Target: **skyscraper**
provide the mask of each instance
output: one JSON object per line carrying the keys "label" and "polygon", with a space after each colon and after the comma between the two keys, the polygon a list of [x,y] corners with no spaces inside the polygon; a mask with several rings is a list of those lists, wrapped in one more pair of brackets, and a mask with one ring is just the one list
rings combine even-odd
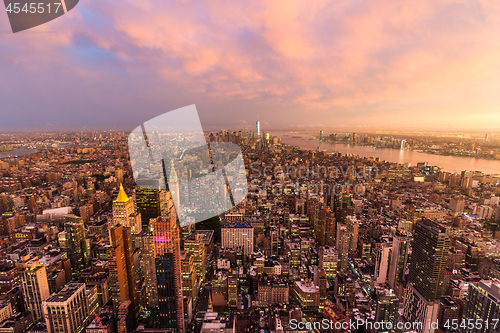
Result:
{"label": "skyscraper", "polygon": [[135,277],[135,270],[133,258],[133,250],[131,234],[131,229],[120,225],[117,225],[109,230],[111,247],[107,250],[109,264],[110,278],[111,296],[114,308],[117,309],[123,301],[132,301],[132,306],[134,310],[137,305],[136,298],[137,295]]}
{"label": "skyscraper", "polygon": [[349,234],[349,239],[350,237],[349,244],[349,251],[354,252],[352,251],[356,251],[357,247],[359,230],[359,222],[356,218],[355,216],[347,216],[346,220],[346,224]]}
{"label": "skyscraper", "polygon": [[258,138],[260,141],[261,133],[260,121],[257,121],[256,124],[256,133],[258,137]]}
{"label": "skyscraper", "polygon": [[473,325],[473,327],[468,327],[464,331],[468,333],[498,332],[498,327],[494,330],[494,326],[497,326],[498,318],[500,318],[500,281],[496,280],[482,280],[476,285],[470,284],[463,318],[469,319],[474,321],[474,323],[481,322],[481,326],[477,325]]}
{"label": "skyscraper", "polygon": [[319,211],[317,220],[316,233],[316,239],[319,246],[334,246],[335,244],[336,220],[334,215],[331,211],[329,206]]}
{"label": "skyscraper", "polygon": [[27,309],[32,313],[33,318],[35,321],[41,318],[43,314],[42,309],[42,302],[46,300],[50,295],[46,269],[41,263],[37,257],[31,259],[28,257],[19,264],[21,279],[21,285]]}
{"label": "skyscraper", "polygon": [[376,255],[376,261],[374,279],[376,284],[382,285],[386,283],[389,267],[389,263],[391,254],[391,249],[392,247],[390,243],[382,243],[377,250]]}
{"label": "skyscraper", "polygon": [[334,247],[321,247],[319,250],[319,266],[325,271],[326,277],[330,278],[334,278],[337,273],[337,269],[339,258],[337,251]]}
{"label": "skyscraper", "polygon": [[183,296],[192,296],[194,299],[197,293],[195,289],[196,282],[197,278],[196,273],[196,269],[194,265],[193,257],[189,253],[183,252],[181,261],[182,281]]}
{"label": "skyscraper", "polygon": [[422,333],[432,332],[434,331],[428,323],[436,320],[438,315],[440,299],[443,289],[443,283],[449,248],[450,239],[445,227],[444,227],[425,218],[415,223],[414,239],[412,247],[412,254],[410,264],[409,282],[405,294],[405,300],[403,314],[404,319],[411,322],[419,322],[423,323],[423,327],[417,330]]}
{"label": "skyscraper", "polygon": [[76,275],[83,271],[89,264],[90,255],[87,241],[87,237],[83,219],[74,215],[66,215],[64,218],[66,246],[67,253],[70,260],[72,274]]}
{"label": "skyscraper", "polygon": [[146,307],[151,308],[158,306],[158,291],[156,279],[155,256],[155,252],[154,239],[151,228],[146,228],[142,236],[142,255],[141,266],[144,277],[145,289],[145,301]]}
{"label": "skyscraper", "polygon": [[184,333],[184,317],[181,266],[180,239],[175,209],[167,216],[162,216],[155,219],[151,220],[155,251],[155,259],[156,275],[158,290],[158,302],[160,327],[170,329],[177,333]]}
{"label": "skyscraper", "polygon": [[410,243],[410,237],[403,233],[398,233],[394,238],[393,243],[391,263],[390,267],[389,276],[389,284],[391,288],[395,287],[396,283],[403,281],[408,264],[409,253]]}
{"label": "skyscraper", "polygon": [[227,290],[228,296],[228,306],[231,307],[235,308],[237,306],[238,292],[238,273],[235,271],[230,271],[228,274],[228,292]]}
{"label": "skyscraper", "polygon": [[193,261],[196,269],[197,276],[201,279],[204,277],[206,269],[206,250],[202,239],[199,234],[193,234],[187,238],[184,245],[184,250],[188,253],[193,257]]}
{"label": "skyscraper", "polygon": [[168,184],[170,192],[170,194],[172,198],[177,211],[181,212],[182,210],[180,207],[180,193],[179,182],[177,174],[175,168],[174,162],[175,161],[171,160],[170,172],[168,180]]}
{"label": "skyscraper", "polygon": [[122,226],[131,228],[132,234],[136,234],[140,232],[142,228],[140,220],[140,214],[135,214],[135,210],[134,205],[132,198],[127,196],[122,185],[121,184],[117,198],[113,201],[112,212],[113,210],[112,226],[119,224],[123,225]]}
{"label": "skyscraper", "polygon": [[141,184],[147,185],[147,187],[136,186],[136,195],[137,209],[141,215],[142,225],[143,228],[149,226],[149,221],[167,213],[167,195],[168,191],[161,189],[162,180],[158,179],[159,180],[141,180]]}
{"label": "skyscraper", "polygon": [[390,290],[383,289],[377,291],[377,301],[375,315],[375,322],[387,322],[396,323],[399,318],[398,310],[400,302],[397,296],[393,294]]}
{"label": "skyscraper", "polygon": [[343,270],[346,269],[349,250],[349,241],[350,241],[347,227],[343,224],[337,224],[336,247],[338,252],[339,266],[339,270]]}

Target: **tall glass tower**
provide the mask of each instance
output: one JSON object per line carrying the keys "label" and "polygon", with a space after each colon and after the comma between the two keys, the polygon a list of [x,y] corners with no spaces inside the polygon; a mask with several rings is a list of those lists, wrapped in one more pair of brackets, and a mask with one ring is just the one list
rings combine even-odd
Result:
{"label": "tall glass tower", "polygon": [[161,216],[150,221],[154,240],[156,279],[158,290],[158,302],[160,321],[160,327],[170,329],[177,333],[184,333],[184,315],[182,285],[181,262],[179,228],[174,209],[173,212],[167,216]]}
{"label": "tall glass tower", "polygon": [[404,305],[403,316],[406,321],[423,323],[423,327],[416,329],[420,333],[434,332],[429,323],[437,319],[439,309],[440,299],[443,291],[444,277],[449,251],[450,241],[446,228],[425,218],[415,224],[414,238],[410,263],[410,271],[407,288],[405,292],[405,301]]}

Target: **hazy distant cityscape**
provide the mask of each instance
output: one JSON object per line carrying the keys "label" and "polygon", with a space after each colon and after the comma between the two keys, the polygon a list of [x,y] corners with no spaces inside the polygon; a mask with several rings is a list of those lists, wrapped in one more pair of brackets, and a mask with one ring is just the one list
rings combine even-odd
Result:
{"label": "hazy distant cityscape", "polygon": [[[495,332],[500,310],[500,228],[500,174],[471,170],[446,171],[424,159],[431,154],[456,155],[469,159],[498,159],[499,139],[495,134],[482,137],[431,136],[309,132],[289,132],[277,137],[264,130],[258,122],[254,130],[206,132],[206,142],[233,142],[241,147],[246,168],[249,192],[244,201],[217,217],[185,227],[179,227],[171,187],[188,186],[184,180],[193,173],[203,173],[202,164],[174,161],[176,183],[167,189],[141,188],[135,184],[127,149],[126,131],[11,134],[1,136],[0,147],[5,153],[19,151],[22,155],[0,159],[1,264],[0,269],[0,332],[305,332],[318,331],[341,332]],[[385,147],[397,151],[420,150],[422,160],[415,164],[389,162],[375,155]],[[326,150],[325,144],[372,147],[372,157]],[[301,149],[300,144],[319,146],[315,149]]]}

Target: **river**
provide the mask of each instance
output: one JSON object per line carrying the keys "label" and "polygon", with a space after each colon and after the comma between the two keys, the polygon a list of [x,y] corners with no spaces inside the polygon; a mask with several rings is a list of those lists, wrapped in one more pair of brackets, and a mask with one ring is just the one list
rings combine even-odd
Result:
{"label": "river", "polygon": [[430,165],[439,167],[443,170],[453,173],[459,173],[464,170],[473,171],[480,171],[486,174],[500,174],[500,160],[490,160],[467,157],[446,156],[424,153],[414,150],[405,150],[385,148],[375,148],[371,146],[350,145],[338,143],[319,142],[316,140],[309,140],[314,136],[306,133],[290,133],[282,132],[272,134],[281,137],[283,143],[291,145],[297,146],[303,149],[314,150],[320,149],[332,152],[339,152],[343,154],[349,153],[363,157],[377,157],[383,160],[403,164],[408,163],[412,166],[416,166],[418,162],[426,162]]}
{"label": "river", "polygon": [[15,149],[15,150],[0,152],[0,158],[15,157],[35,153],[39,151],[40,150],[32,149]]}
{"label": "river", "polygon": [[[36,153],[40,151],[41,150],[35,149],[26,149],[22,148],[24,149],[16,149],[9,151],[0,152],[0,158],[17,157],[24,155]],[[49,148],[52,149],[62,149],[68,146],[70,144],[68,144],[63,143],[58,145],[58,146],[54,148]]]}

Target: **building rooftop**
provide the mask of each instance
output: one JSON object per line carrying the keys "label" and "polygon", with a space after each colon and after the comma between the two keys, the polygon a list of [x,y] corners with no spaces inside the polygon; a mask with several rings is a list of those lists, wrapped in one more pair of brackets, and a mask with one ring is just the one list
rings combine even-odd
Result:
{"label": "building rooftop", "polygon": [[68,283],[70,284],[65,285],[62,290],[55,294],[49,297],[45,302],[65,302],[75,294],[76,292],[82,288],[84,288],[85,284],[83,283]]}
{"label": "building rooftop", "polygon": [[500,302],[500,281],[495,279],[496,280],[481,280],[478,285],[479,289],[485,292],[493,298],[498,302]]}
{"label": "building rooftop", "polygon": [[113,201],[116,202],[121,202],[123,203],[128,201],[129,199],[124,189],[122,184],[120,184],[120,187],[119,192],[117,198]]}
{"label": "building rooftop", "polygon": [[319,288],[311,282],[309,283],[304,282],[300,281],[297,281],[295,282],[297,286],[298,287],[304,292],[308,293],[312,293],[319,292]]}
{"label": "building rooftop", "polygon": [[253,227],[246,222],[228,221],[226,220],[223,224],[222,228],[251,228]]}

